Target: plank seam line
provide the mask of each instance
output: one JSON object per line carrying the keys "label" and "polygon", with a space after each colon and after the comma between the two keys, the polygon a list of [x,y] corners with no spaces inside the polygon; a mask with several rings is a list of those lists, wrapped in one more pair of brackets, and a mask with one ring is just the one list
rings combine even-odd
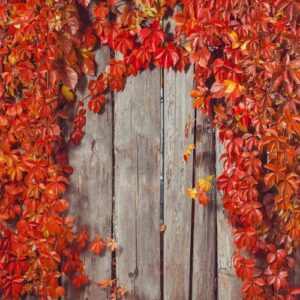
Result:
{"label": "plank seam line", "polygon": [[[116,239],[115,234],[115,219],[116,215],[115,200],[115,151],[115,96],[114,92],[111,92],[112,112],[112,150],[111,148],[112,154],[112,204],[111,225],[111,237]],[[111,279],[117,279],[117,268],[116,255],[115,251],[112,251],[111,256]],[[110,51],[110,56],[113,57],[115,56],[113,51]]]}
{"label": "plank seam line", "polygon": [[[190,244],[190,264],[189,285],[189,300],[191,300],[193,295],[192,296],[193,284],[193,265],[194,245],[194,229],[195,209],[195,201],[192,201],[191,206],[191,223]],[[195,180],[196,172],[196,149],[194,149],[193,152],[193,156],[192,183],[193,188],[195,186],[196,178]],[[194,130],[193,141],[194,145],[196,145],[197,139],[197,111],[198,110],[194,109],[194,122],[193,126]]]}
{"label": "plank seam line", "polygon": [[[218,273],[219,266],[218,257],[218,222],[217,218],[218,218],[217,212],[218,206],[218,191],[216,182],[217,180],[217,160],[218,158],[216,154],[216,151],[214,151],[214,172],[215,176],[214,193],[214,198],[215,203],[214,207],[215,225],[215,237],[214,235],[215,243],[215,291],[215,295],[216,299],[220,299],[219,298],[218,292],[219,294],[218,285],[218,280],[219,282]],[[217,131],[214,131],[213,138],[213,149],[216,149],[217,133]]]}
{"label": "plank seam line", "polygon": [[139,265],[138,258],[138,240],[139,236],[138,231],[139,227],[138,220],[138,208],[137,210],[138,205],[138,201],[140,198],[140,184],[139,177],[140,179],[139,168],[139,148],[138,137],[136,134],[136,161],[137,165],[136,170],[136,175],[137,183],[136,181],[137,189],[137,194],[135,198],[135,214],[136,218],[135,219],[135,267],[133,279],[134,283],[134,297],[138,293],[137,289],[136,280],[139,271],[138,269]]}
{"label": "plank seam line", "polygon": [[[163,225],[164,223],[164,173],[165,169],[164,162],[164,144],[165,126],[164,121],[165,123],[164,114],[164,72],[163,68],[160,72],[160,224]],[[164,232],[160,232],[160,284],[161,300],[165,299],[164,298]]]}

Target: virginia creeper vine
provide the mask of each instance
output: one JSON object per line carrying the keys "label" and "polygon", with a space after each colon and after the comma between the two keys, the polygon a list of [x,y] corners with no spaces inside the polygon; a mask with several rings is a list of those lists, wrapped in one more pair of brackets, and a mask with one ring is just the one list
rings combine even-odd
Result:
{"label": "virginia creeper vine", "polygon": [[[62,262],[62,272],[70,275],[75,286],[80,286],[88,281],[79,254],[88,240],[86,232],[72,233],[72,219],[61,214],[68,208],[68,202],[62,198],[71,171],[64,148],[65,141],[61,134],[61,120],[68,117],[69,102],[74,100],[74,91],[79,75],[94,73],[93,48],[107,46],[117,55],[110,59],[104,72],[87,84],[90,95],[87,99],[79,99],[70,140],[77,145],[84,135],[85,106],[96,113],[100,112],[108,93],[124,90],[127,77],[136,75],[149,67],[171,68],[182,72],[192,65],[195,70],[195,89],[191,92],[193,107],[213,116],[213,125],[219,130],[219,139],[224,145],[224,171],[216,182],[223,193],[222,200],[234,229],[236,252],[233,262],[238,276],[243,281],[242,292],[244,299],[295,299],[300,290],[292,285],[291,272],[295,264],[293,254],[300,242],[300,145],[299,141],[300,129],[300,59],[299,42],[300,2],[295,0],[118,0],[97,1],[91,4],[91,22],[82,30],[78,15],[78,5],[73,0],[57,1],[47,0],[3,1],[0,10],[1,47],[0,108],[1,149],[0,156],[1,171],[0,176],[1,189],[0,212],[0,288],[5,297],[18,299],[21,294],[34,293],[43,299],[60,297],[64,292],[57,282],[61,275],[58,266]],[[188,190],[188,195],[206,206],[212,177],[197,180],[197,186]],[[89,249],[97,255],[107,243],[96,236]],[[114,287],[112,297],[125,294],[124,288],[117,288],[113,280],[97,284]],[[163,23],[171,16],[175,26],[175,32]],[[190,144],[184,157],[187,161],[194,147]],[[89,1],[79,0],[80,4],[87,8]]]}

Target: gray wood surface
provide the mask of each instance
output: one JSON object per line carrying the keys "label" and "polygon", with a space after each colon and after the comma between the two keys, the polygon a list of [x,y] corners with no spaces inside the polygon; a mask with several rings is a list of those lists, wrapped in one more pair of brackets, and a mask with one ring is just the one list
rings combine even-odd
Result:
{"label": "gray wood surface", "polygon": [[[296,261],[296,265],[294,270],[293,279],[294,283],[294,287],[300,288],[300,249],[298,248],[295,252],[294,257]],[[297,299],[300,299],[300,295],[299,294]]]}
{"label": "gray wood surface", "polygon": [[191,231],[191,212],[192,202],[187,198],[186,189],[192,187],[193,183],[193,155],[191,155],[189,162],[185,163],[183,159],[183,155],[187,145],[195,141],[192,133],[188,139],[185,138],[184,133],[185,124],[189,118],[189,114],[193,114],[192,101],[189,95],[193,85],[193,73],[191,69],[188,73],[182,73],[171,71],[165,71],[164,80],[164,127],[165,132],[164,139],[164,163],[165,167],[164,178],[164,222],[166,229],[164,236],[164,300],[188,299],[189,295],[190,259]]}
{"label": "gray wood surface", "polygon": [[[228,220],[223,208],[220,191],[217,194],[217,199],[218,203],[217,208],[217,252],[218,274],[218,300],[239,300],[242,298],[240,290],[241,282],[236,276],[235,270],[232,263],[232,256],[234,252],[233,236],[232,231],[233,233],[232,227]],[[223,152],[223,148],[220,143],[216,143],[216,173],[218,177],[223,171],[223,161],[218,160],[220,156]],[[218,138],[218,133],[216,135]]]}
{"label": "gray wood surface", "polygon": [[[210,196],[210,201],[207,207],[202,206],[196,202],[195,205],[193,246],[193,272],[192,299],[197,300],[201,299],[210,300],[215,300],[216,298],[217,279],[216,268],[217,261],[216,260],[217,249],[216,240],[216,200],[216,190],[212,189]],[[195,176],[195,180],[204,178],[209,175],[215,175],[215,163],[214,134],[210,125],[210,120],[204,114],[197,110],[196,141]]]}
{"label": "gray wood surface", "polygon": [[155,300],[160,298],[160,235],[159,231],[160,219],[160,99],[160,70],[142,72],[138,77],[129,79],[123,92],[115,95],[115,112],[114,116],[115,130],[114,144],[115,148],[115,207],[114,230],[116,238],[120,246],[116,259],[116,270],[119,283],[127,288],[129,293],[127,299]]}
{"label": "gray wood surface", "polygon": [[[102,113],[96,114],[87,110],[87,124],[85,128],[86,133],[80,145],[75,147],[71,145],[69,150],[70,164],[75,169],[70,178],[70,184],[66,199],[70,199],[70,214],[75,217],[75,221],[78,229],[82,226],[86,225],[91,238],[97,233],[103,238],[110,237],[111,233],[112,207],[112,128],[113,124],[112,119],[112,104],[109,100]],[[82,257],[86,267],[86,273],[95,281],[111,278],[111,253],[108,251],[98,257],[86,250]],[[70,287],[70,283],[66,286],[67,292],[66,299],[82,300],[107,299],[107,291],[101,291],[98,286],[92,285],[80,290]],[[98,72],[102,71],[105,66],[105,60],[109,57],[109,53],[108,49],[101,49],[96,52],[96,58],[98,65]],[[81,99],[84,94],[82,91],[85,87],[84,82],[80,82],[78,89],[78,98]]]}
{"label": "gray wood surface", "polygon": [[[129,79],[124,91],[114,95],[114,110],[112,101],[108,102],[102,114],[87,113],[86,134],[80,146],[69,148],[70,164],[75,168],[67,196],[71,201],[70,214],[74,216],[77,228],[86,225],[92,238],[96,233],[105,239],[113,234],[119,245],[116,255],[115,269],[118,283],[128,289],[127,299],[156,300],[161,299],[161,290],[165,300],[238,300],[242,298],[240,291],[241,282],[236,276],[232,263],[232,255],[234,251],[232,227],[228,221],[222,205],[221,194],[214,189],[208,207],[202,207],[196,201],[193,205],[186,195],[186,189],[193,186],[193,167],[194,169],[194,181],[215,173],[216,177],[222,173],[223,165],[219,158],[223,150],[222,146],[215,142],[214,134],[206,117],[197,111],[196,128],[188,138],[184,138],[184,126],[191,117],[193,126],[194,112],[189,94],[193,84],[193,75],[191,70],[185,74],[164,71],[163,85],[164,91],[164,109],[163,113],[164,135],[164,190],[160,191],[160,180],[161,146],[160,141],[161,119],[160,94],[161,86],[160,70],[145,71],[137,77]],[[86,251],[82,257],[86,266],[87,274],[94,280],[110,279],[112,271],[111,253],[107,251],[99,258]],[[85,300],[108,299],[108,293],[92,285],[78,291],[65,282],[67,293],[66,299]],[[163,269],[161,270],[160,215],[161,191],[164,195],[163,213],[166,229],[163,235]],[[194,134],[196,134],[196,157],[191,156],[187,165],[183,160],[183,154],[187,145],[194,142]],[[100,73],[105,66],[105,61],[109,56],[108,49],[101,49],[96,54]],[[296,265],[293,275],[294,284],[300,286],[299,250],[295,255]],[[85,93],[86,86],[83,80],[79,86],[78,96],[81,98]],[[160,283],[163,271],[163,285]],[[70,131],[70,125],[65,131]]]}

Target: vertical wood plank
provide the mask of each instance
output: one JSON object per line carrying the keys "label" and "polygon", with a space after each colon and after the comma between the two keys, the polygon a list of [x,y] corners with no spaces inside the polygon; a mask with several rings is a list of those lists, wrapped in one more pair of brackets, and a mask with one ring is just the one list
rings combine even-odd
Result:
{"label": "vertical wood plank", "polygon": [[[88,111],[87,114],[87,124],[85,128],[86,133],[80,146],[70,146],[69,152],[70,164],[74,167],[74,171],[70,179],[70,186],[67,196],[70,201],[70,214],[75,217],[75,221],[78,229],[85,224],[92,239],[95,234],[99,234],[102,238],[111,237],[112,203],[112,104],[109,99],[102,113],[98,114]],[[99,257],[94,256],[93,254],[86,251],[82,257],[86,267],[86,273],[94,280],[111,279],[111,253],[107,251]],[[77,290],[68,283],[66,299],[87,300],[107,298],[107,292],[100,290],[97,286],[93,285]],[[104,70],[105,62],[109,57],[110,54],[108,49],[100,49],[95,53],[99,72]],[[83,95],[78,95],[79,99]]]}
{"label": "vertical wood plank", "polygon": [[[210,201],[208,207],[204,207],[195,202],[195,208],[194,221],[193,252],[192,299],[197,300],[199,299],[212,300],[216,299],[217,276],[216,271],[217,260],[216,253],[216,233],[217,229],[216,218],[216,192],[214,188],[211,193]],[[206,115],[197,110],[196,141],[195,176],[195,180],[203,178],[209,175],[215,175],[215,162],[214,135],[210,127],[210,123]]]}
{"label": "vertical wood plank", "polygon": [[[296,265],[293,274],[293,279],[294,287],[300,288],[300,250],[299,248],[295,251],[294,256],[294,258],[296,262]],[[299,296],[298,294],[297,299],[300,299],[300,295]]]}
{"label": "vertical wood plank", "polygon": [[193,73],[191,69],[187,74],[170,71],[165,71],[164,80],[164,123],[165,127],[164,148],[164,164],[165,168],[164,181],[164,222],[166,229],[164,236],[164,300],[188,299],[189,295],[190,255],[191,231],[191,209],[192,205],[186,194],[186,189],[192,187],[193,181],[193,156],[190,157],[190,161],[186,164],[183,159],[183,154],[187,145],[193,142],[193,134],[186,140],[184,136],[184,128],[189,116],[193,119],[194,115],[189,94],[193,84]]}
{"label": "vertical wood plank", "polygon": [[160,70],[142,72],[137,78],[129,78],[124,91],[115,96],[115,142],[115,214],[114,229],[117,240],[121,248],[117,253],[116,262],[116,271],[119,282],[127,288],[129,293],[127,299],[155,300],[160,298],[160,236],[159,232],[160,216]]}
{"label": "vertical wood plank", "polygon": [[[234,252],[233,234],[232,227],[227,218],[223,208],[221,197],[220,193],[218,191],[217,196],[218,205],[217,203],[217,235],[218,271],[218,300],[241,300],[241,282],[236,275],[235,270],[233,266],[232,260],[232,256]],[[223,163],[219,160],[220,156],[223,152],[223,147],[218,141],[218,132],[216,135],[216,173],[218,177],[223,171]]]}

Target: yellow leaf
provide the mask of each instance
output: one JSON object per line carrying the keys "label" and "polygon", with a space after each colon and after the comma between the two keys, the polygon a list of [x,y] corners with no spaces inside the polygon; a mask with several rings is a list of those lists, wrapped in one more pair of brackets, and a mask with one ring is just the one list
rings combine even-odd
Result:
{"label": "yellow leaf", "polygon": [[190,44],[188,44],[184,46],[185,50],[189,53],[193,52],[192,51],[192,48]]}
{"label": "yellow leaf", "polygon": [[249,44],[250,40],[246,40],[241,46],[241,50],[244,51],[247,49],[247,45]]}
{"label": "yellow leaf", "polygon": [[203,192],[209,192],[212,188],[212,184],[211,182],[213,178],[213,175],[208,175],[210,176],[207,176],[203,179],[201,179],[197,180],[197,185],[200,191]]}
{"label": "yellow leaf", "polygon": [[237,34],[235,31],[231,31],[229,34],[229,36],[232,42],[232,48],[235,49],[239,47],[240,46],[240,42]]}
{"label": "yellow leaf", "polygon": [[225,89],[225,93],[229,93],[228,94],[233,92],[236,88],[238,84],[238,83],[235,82],[231,80],[224,80],[223,83],[224,84],[226,88]]}
{"label": "yellow leaf", "polygon": [[11,54],[8,56],[8,60],[11,65],[14,65],[16,61],[16,57]]}
{"label": "yellow leaf", "polygon": [[75,96],[73,92],[68,86],[64,85],[62,87],[62,93],[65,99],[69,102],[75,101],[74,100]]}
{"label": "yellow leaf", "polygon": [[214,175],[209,175],[204,178],[208,181],[211,181],[213,179]]}
{"label": "yellow leaf", "polygon": [[238,37],[237,33],[235,31],[231,31],[229,34],[230,38],[231,36],[232,41],[237,42],[239,40]]}
{"label": "yellow leaf", "polygon": [[235,49],[239,48],[240,46],[240,42],[233,42],[232,44],[232,48]]}
{"label": "yellow leaf", "polygon": [[188,188],[187,190],[187,194],[189,198],[194,199],[195,199],[197,194],[197,190],[194,188]]}
{"label": "yellow leaf", "polygon": [[144,5],[142,5],[142,9],[141,10],[144,15],[148,17],[155,17],[157,14],[157,10],[155,8]]}

